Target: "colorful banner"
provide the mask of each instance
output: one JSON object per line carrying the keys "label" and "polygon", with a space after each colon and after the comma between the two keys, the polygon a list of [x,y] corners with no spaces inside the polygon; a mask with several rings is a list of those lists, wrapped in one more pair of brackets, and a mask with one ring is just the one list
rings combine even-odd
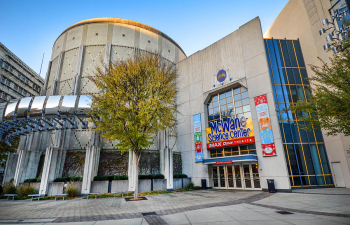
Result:
{"label": "colorful banner", "polygon": [[195,162],[202,162],[203,160],[203,151],[202,140],[201,123],[201,115],[199,114],[193,116],[194,128],[194,132],[195,150]]}
{"label": "colorful banner", "polygon": [[270,119],[268,108],[267,99],[266,94],[262,95],[254,98],[257,114],[261,144],[263,151],[263,156],[273,156],[277,155],[274,141],[272,129]]}
{"label": "colorful banner", "polygon": [[237,145],[253,143],[255,142],[253,126],[252,119],[247,119],[243,116],[240,118],[227,118],[227,121],[220,120],[214,122],[210,122],[209,126],[206,130],[207,138],[207,149],[227,147],[228,146],[233,146]]}

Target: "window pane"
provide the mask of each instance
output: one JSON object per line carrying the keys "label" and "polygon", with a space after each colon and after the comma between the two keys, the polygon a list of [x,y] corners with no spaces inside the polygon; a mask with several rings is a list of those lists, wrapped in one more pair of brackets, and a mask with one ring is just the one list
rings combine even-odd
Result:
{"label": "window pane", "polygon": [[227,109],[232,109],[233,107],[233,103],[229,103],[231,104],[227,104]]}
{"label": "window pane", "polygon": [[247,106],[243,106],[243,112],[249,112],[250,110],[250,105],[245,105]]}
{"label": "window pane", "polygon": [[283,55],[286,68],[287,67],[291,67],[291,64],[288,51],[286,44],[286,41],[284,40],[280,40],[280,41],[282,48]]}
{"label": "window pane", "polygon": [[234,96],[235,101],[241,100],[241,95],[239,94]]}
{"label": "window pane", "polygon": [[245,118],[251,118],[251,112],[247,112],[245,113],[244,114]]}
{"label": "window pane", "polygon": [[219,97],[220,97],[220,100],[225,98],[225,93],[221,93]]}
{"label": "window pane", "polygon": [[297,163],[294,150],[293,145],[290,144],[288,145],[287,146],[289,156],[290,164],[293,176],[294,175],[299,175],[299,172]]}
{"label": "window pane", "polygon": [[220,101],[220,105],[225,105],[226,103],[226,99],[221,99]]}
{"label": "window pane", "polygon": [[323,138],[322,133],[320,129],[314,129],[314,130],[316,137],[317,142],[323,142]]}
{"label": "window pane", "polygon": [[273,67],[277,67],[277,64],[275,55],[273,45],[273,41],[270,39],[267,40],[269,55],[270,55],[271,65]]}
{"label": "window pane", "polygon": [[248,98],[249,97],[248,92],[244,92],[243,94],[242,92],[242,99]]}
{"label": "window pane", "polygon": [[232,98],[232,91],[231,90],[226,92],[226,97],[230,97],[231,96]]}
{"label": "window pane", "polygon": [[292,137],[289,123],[285,122],[283,123],[282,124],[284,131],[285,135],[286,143],[293,143],[293,141]]}
{"label": "window pane", "polygon": [[243,99],[242,102],[243,105],[248,105],[249,103],[249,99]]}
{"label": "window pane", "polygon": [[227,98],[227,103],[232,103],[233,101],[232,96]]}
{"label": "window pane", "polygon": [[217,101],[215,102],[213,102],[213,107],[217,107],[219,104]]}
{"label": "window pane", "polygon": [[299,70],[298,69],[294,69],[293,67],[293,71],[296,82],[296,84],[302,84],[301,78],[299,72]]}
{"label": "window pane", "polygon": [[286,72],[284,68],[279,68],[279,72],[281,80],[281,83],[284,84],[288,84],[287,76]]}
{"label": "window pane", "polygon": [[211,108],[208,112],[209,115],[214,114],[214,110],[212,109]]}
{"label": "window pane", "polygon": [[307,133],[305,129],[303,128],[304,126],[304,122],[302,121],[298,121],[299,125],[299,130],[301,138],[301,141],[304,143],[308,143],[309,141],[307,137]]}
{"label": "window pane", "polygon": [[275,85],[276,91],[278,102],[284,102],[284,97],[282,92],[282,88],[281,85],[277,85],[276,86]]}
{"label": "window pane", "polygon": [[308,171],[309,176],[310,175],[314,175],[315,173],[313,166],[312,159],[309,146],[308,144],[303,144],[303,149],[305,158]]}
{"label": "window pane", "polygon": [[299,67],[305,67],[304,61],[301,50],[299,41],[293,41],[295,50],[297,57],[299,65]]}
{"label": "window pane", "polygon": [[286,69],[289,82],[289,84],[295,84],[295,81],[292,69],[290,68],[288,68]]}
{"label": "window pane", "polygon": [[230,148],[226,148],[224,149],[225,155],[226,156],[231,156],[232,155],[231,150]]}
{"label": "window pane", "polygon": [[277,84],[281,84],[280,76],[279,73],[279,69],[277,68],[272,68],[274,79],[274,83]]}
{"label": "window pane", "polygon": [[239,107],[242,106],[242,101],[236,101],[235,103],[235,107]]}
{"label": "window pane", "polygon": [[240,92],[240,88],[236,88],[235,90],[234,88],[234,95],[241,93]]}
{"label": "window pane", "polygon": [[302,77],[303,83],[307,85],[309,85],[308,77],[307,74],[306,69],[300,69],[300,73]]}
{"label": "window pane", "polygon": [[270,76],[271,84],[274,84],[274,80],[272,72],[272,68],[269,68]]}
{"label": "window pane", "polygon": [[209,115],[208,117],[208,121],[210,121],[214,119],[214,116],[213,115]]}
{"label": "window pane", "polygon": [[292,100],[295,104],[296,103],[298,99],[298,97],[297,90],[295,85],[290,85],[291,94]]}
{"label": "window pane", "polygon": [[279,41],[277,40],[273,40],[274,46],[276,57],[278,67],[283,67],[284,65],[282,59],[281,48],[280,50]]}
{"label": "window pane", "polygon": [[289,56],[291,60],[292,66],[293,67],[298,67],[298,65],[296,59],[293,45],[292,41],[287,41],[287,45],[289,52]]}
{"label": "window pane", "polygon": [[218,95],[216,95],[212,97],[212,100],[213,102],[218,100]]}
{"label": "window pane", "polygon": [[243,111],[242,107],[238,107],[240,108],[236,108],[236,114],[239,114],[243,112]]}
{"label": "window pane", "polygon": [[296,154],[297,152],[297,157],[299,165],[300,173],[302,175],[307,175],[306,165],[304,159],[302,148],[300,144],[295,144]]}
{"label": "window pane", "polygon": [[283,101],[287,103],[291,102],[291,99],[289,99],[290,93],[289,89],[288,91],[288,86],[284,85],[282,85],[282,88],[284,96],[285,101]]}
{"label": "window pane", "polygon": [[297,125],[293,122],[291,122],[291,129],[293,137],[294,143],[300,143],[300,139]]}
{"label": "window pane", "polygon": [[321,159],[322,163],[323,170],[324,174],[329,174],[331,173],[329,169],[328,161],[326,156],[326,152],[323,144],[319,144],[318,146]]}

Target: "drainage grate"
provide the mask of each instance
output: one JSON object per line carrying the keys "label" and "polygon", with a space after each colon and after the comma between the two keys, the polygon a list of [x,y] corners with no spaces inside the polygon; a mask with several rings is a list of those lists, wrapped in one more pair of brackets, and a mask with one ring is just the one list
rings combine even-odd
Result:
{"label": "drainage grate", "polygon": [[154,212],[145,212],[147,213],[142,213],[143,217],[144,216],[156,215],[156,213]]}
{"label": "drainage grate", "polygon": [[277,213],[282,214],[293,214],[293,213],[286,211],[276,211]]}

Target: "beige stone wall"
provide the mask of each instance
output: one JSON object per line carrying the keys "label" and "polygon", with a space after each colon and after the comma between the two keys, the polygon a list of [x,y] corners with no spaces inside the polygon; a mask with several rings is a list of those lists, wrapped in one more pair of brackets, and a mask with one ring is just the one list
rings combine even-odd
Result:
{"label": "beige stone wall", "polygon": [[[312,77],[314,73],[310,68],[309,64],[321,66],[321,62],[316,58],[319,57],[326,62],[328,62],[333,53],[324,51],[323,46],[326,42],[325,35],[319,36],[319,30],[327,27],[322,25],[322,20],[326,18],[330,19],[328,11],[331,5],[329,0],[290,0],[269,28],[264,34],[264,38],[289,39],[299,39],[305,62],[307,66],[308,75]],[[326,136],[323,130],[323,134],[331,169],[333,172],[332,162],[340,162],[341,164],[344,180],[347,188],[350,188],[350,156],[346,156],[345,150],[350,148],[350,138],[346,137],[342,134],[332,137]]]}

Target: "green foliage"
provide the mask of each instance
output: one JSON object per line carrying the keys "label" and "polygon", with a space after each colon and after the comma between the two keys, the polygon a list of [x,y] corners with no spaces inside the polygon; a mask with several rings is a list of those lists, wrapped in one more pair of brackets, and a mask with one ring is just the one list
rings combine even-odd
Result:
{"label": "green foliage", "polygon": [[[110,175],[108,176],[96,176],[94,177],[94,181],[103,181],[110,180],[108,181],[117,180],[128,180],[128,176],[126,175]],[[154,175],[138,175],[138,178],[141,179],[164,179],[164,175],[162,174],[156,174]]]}
{"label": "green foliage", "polygon": [[14,142],[16,144],[9,146],[3,142],[0,142],[0,163],[3,160],[7,160],[8,154],[11,153],[15,153],[18,147],[19,142],[20,138],[20,136],[19,136],[15,138],[14,141]]}
{"label": "green foliage", "polygon": [[72,176],[74,177],[67,177],[57,178],[52,182],[66,182],[64,183],[72,181],[78,182],[83,180],[83,177],[76,177]]}
{"label": "green foliage", "polygon": [[10,181],[11,184],[14,180],[14,178],[11,178]]}
{"label": "green foliage", "polygon": [[174,173],[173,178],[187,178],[189,177],[185,174],[175,174]]}
{"label": "green foliage", "polygon": [[[350,48],[336,54],[333,54],[330,58],[330,63],[325,62],[319,58],[321,66],[310,65],[311,69],[316,74],[309,79],[311,84],[310,90],[307,94],[306,98],[300,98],[296,105],[292,105],[288,108],[297,114],[299,120],[307,122],[303,128],[309,130],[313,127],[321,127],[327,131],[327,135],[335,135],[339,133],[343,133],[348,136],[350,133],[350,80]],[[348,45],[350,41],[342,42],[343,46]]]}
{"label": "green foliage", "polygon": [[7,183],[9,184],[5,184],[5,186],[3,188],[3,194],[15,194],[17,193],[17,189],[15,185],[11,183]]}
{"label": "green foliage", "polygon": [[97,126],[96,130],[101,132],[102,136],[110,141],[119,140],[117,146],[122,152],[135,151],[136,155],[152,144],[152,136],[161,130],[166,130],[175,126],[177,109],[176,104],[176,97],[177,91],[175,83],[177,76],[176,65],[164,59],[157,54],[141,54],[122,61],[118,61],[108,65],[104,68],[96,68],[96,76],[92,78],[93,81],[99,89],[104,91],[94,95],[92,99],[92,109],[91,114],[94,122]]}
{"label": "green foliage", "polygon": [[69,182],[65,191],[66,194],[68,194],[68,196],[72,198],[76,197],[78,192],[77,188],[74,184],[74,182],[70,182],[70,184]]}
{"label": "green foliage", "polygon": [[154,174],[152,179],[164,179],[165,178],[163,174],[155,174],[155,176]]}
{"label": "green foliage", "polygon": [[190,182],[187,186],[186,188],[191,189],[193,189],[195,185],[194,184],[193,182]]}
{"label": "green foliage", "polygon": [[37,182],[41,182],[41,178],[30,178],[32,179],[27,179],[23,182],[26,183]]}
{"label": "green foliage", "polygon": [[29,186],[21,186],[17,187],[17,194],[19,194],[21,196],[28,196],[30,194],[34,194],[36,193],[36,189],[32,186],[28,185]]}

